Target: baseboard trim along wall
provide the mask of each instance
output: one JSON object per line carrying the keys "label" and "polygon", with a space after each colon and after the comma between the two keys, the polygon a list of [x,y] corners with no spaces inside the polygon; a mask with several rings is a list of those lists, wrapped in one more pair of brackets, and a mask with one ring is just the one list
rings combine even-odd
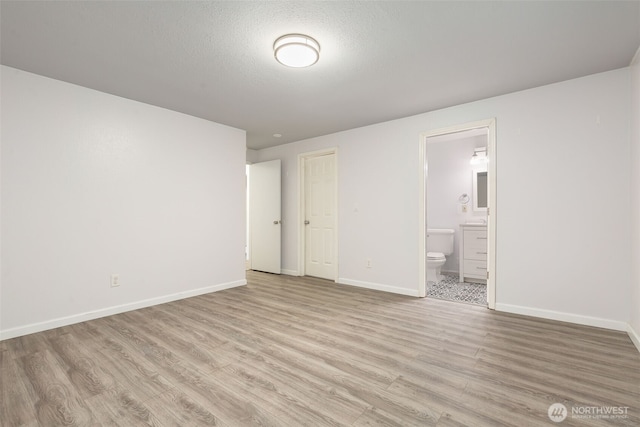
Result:
{"label": "baseboard trim along wall", "polygon": [[627,331],[629,326],[626,322],[588,316],[574,314],[554,311],[514,305],[497,303],[496,306],[496,311],[501,311],[510,313],[519,314],[547,319],[603,328],[612,330],[623,331]]}
{"label": "baseboard trim along wall", "polygon": [[338,278],[337,283],[347,285],[381,291],[410,296],[418,297],[418,289],[409,289],[393,286],[369,282],[349,279],[345,278]]}
{"label": "baseboard trim along wall", "polygon": [[4,331],[0,330],[0,341],[52,329],[117,314],[143,308],[183,299],[200,295],[246,285],[247,281],[245,279],[206,287],[144,300],[98,310],[78,314],[10,329]]}
{"label": "baseboard trim along wall", "polygon": [[640,352],[640,333],[637,332],[639,331],[635,331],[631,325],[632,324],[628,324],[627,327],[627,332],[629,336],[639,352]]}
{"label": "baseboard trim along wall", "polygon": [[300,276],[297,270],[281,269],[281,274],[292,276]]}

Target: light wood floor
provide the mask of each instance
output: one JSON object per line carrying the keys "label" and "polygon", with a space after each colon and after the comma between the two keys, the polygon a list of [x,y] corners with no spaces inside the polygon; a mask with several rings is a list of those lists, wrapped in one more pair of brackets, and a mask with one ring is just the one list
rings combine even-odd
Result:
{"label": "light wood floor", "polygon": [[[0,342],[1,426],[103,425],[108,426],[181,426],[204,425],[237,426],[251,425],[272,426],[435,426],[640,425],[640,355],[625,333],[493,312],[481,307],[428,299],[419,299],[337,285],[320,279],[290,277],[247,272],[250,285]],[[551,423],[546,410],[556,401],[568,406],[605,406],[628,407],[628,418],[613,420],[568,418],[560,424]]]}

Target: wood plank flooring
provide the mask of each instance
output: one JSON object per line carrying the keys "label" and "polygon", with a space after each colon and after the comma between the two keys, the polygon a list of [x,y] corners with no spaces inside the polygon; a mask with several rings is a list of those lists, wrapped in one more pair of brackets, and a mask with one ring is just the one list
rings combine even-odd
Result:
{"label": "wood plank flooring", "polygon": [[[419,299],[343,286],[322,280],[247,272],[249,285],[0,342],[0,425],[5,426],[358,426],[565,426],[640,425],[640,354],[625,333],[494,312],[481,307],[429,299]],[[626,418],[576,418],[571,408],[626,406]],[[563,402],[570,414],[561,424],[552,423],[547,414],[550,404]]]}

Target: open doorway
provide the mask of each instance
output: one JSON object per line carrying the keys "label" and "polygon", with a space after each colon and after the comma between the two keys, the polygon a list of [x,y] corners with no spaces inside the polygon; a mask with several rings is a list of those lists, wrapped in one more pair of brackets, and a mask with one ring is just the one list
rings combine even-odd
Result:
{"label": "open doorway", "polygon": [[420,140],[420,158],[423,165],[420,189],[421,228],[420,233],[420,272],[419,295],[479,304],[495,308],[495,278],[496,158],[495,119],[491,119],[423,133]]}

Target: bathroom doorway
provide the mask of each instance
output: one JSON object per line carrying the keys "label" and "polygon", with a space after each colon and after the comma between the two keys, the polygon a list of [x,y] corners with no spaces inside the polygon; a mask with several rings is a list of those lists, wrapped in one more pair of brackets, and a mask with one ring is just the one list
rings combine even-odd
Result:
{"label": "bathroom doorway", "polygon": [[420,159],[424,166],[420,184],[421,213],[420,252],[420,296],[451,300],[487,306],[495,309],[495,244],[496,154],[495,119],[491,119],[423,133],[420,139]]}

